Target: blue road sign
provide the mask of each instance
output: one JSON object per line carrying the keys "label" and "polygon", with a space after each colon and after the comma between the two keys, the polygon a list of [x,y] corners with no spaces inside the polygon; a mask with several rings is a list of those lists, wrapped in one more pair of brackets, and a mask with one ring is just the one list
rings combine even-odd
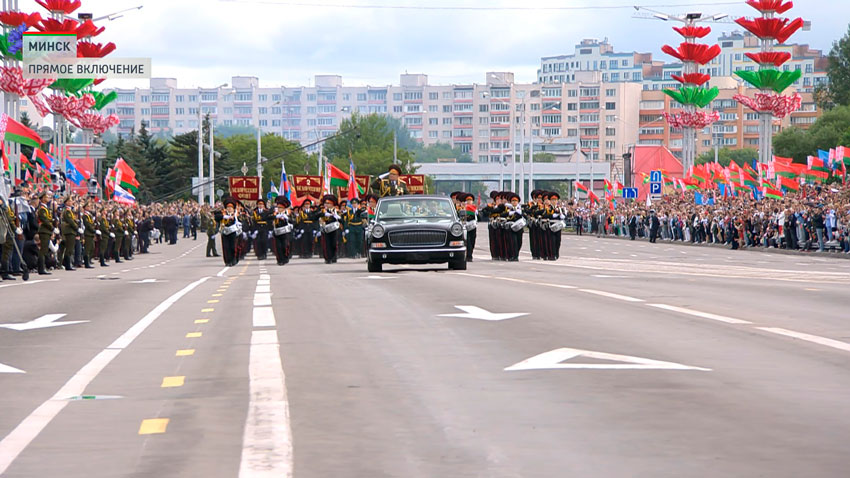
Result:
{"label": "blue road sign", "polygon": [[626,199],[637,199],[638,195],[638,188],[624,188],[623,191],[623,198]]}
{"label": "blue road sign", "polygon": [[662,175],[661,171],[657,170],[653,171],[651,171],[650,182],[657,183],[663,182],[662,181]]}
{"label": "blue road sign", "polygon": [[650,194],[655,195],[661,195],[662,193],[662,184],[659,182],[651,182],[650,185]]}

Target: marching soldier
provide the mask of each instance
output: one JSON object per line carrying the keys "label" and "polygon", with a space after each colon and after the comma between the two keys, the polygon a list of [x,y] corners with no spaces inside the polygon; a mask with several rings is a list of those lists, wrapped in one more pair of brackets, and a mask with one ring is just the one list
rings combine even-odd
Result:
{"label": "marching soldier", "polygon": [[339,230],[341,225],[340,217],[337,211],[338,199],[333,195],[329,194],[322,197],[323,206],[319,218],[322,226],[322,250],[324,259],[326,264],[337,263],[337,250]]}
{"label": "marching soldier", "polygon": [[132,241],[136,231],[135,220],[132,211],[127,210],[124,220],[125,233],[124,244],[124,256],[125,260],[133,260],[133,252],[134,250]]}
{"label": "marching soldier", "polygon": [[[507,255],[506,260],[513,262],[518,261],[519,252],[522,246],[522,238],[524,231],[524,220],[519,194],[513,193],[508,193],[507,198],[509,201],[502,216],[507,222],[508,226],[505,230],[506,247],[505,248]],[[523,224],[518,230],[513,229],[521,223]]]}
{"label": "marching soldier", "polygon": [[531,193],[531,200],[527,206],[525,211],[529,224],[529,245],[533,260],[537,260],[541,259],[541,246],[544,235],[546,231],[544,223],[541,217],[543,204],[542,191],[534,189]]}
{"label": "marching soldier", "polygon": [[[558,192],[549,192],[545,198],[548,200],[550,213],[549,217],[550,221],[550,230],[546,231],[549,237],[548,240],[549,247],[547,257],[548,260],[558,260],[562,237],[562,230],[561,226],[567,217],[566,211],[559,206],[560,196]],[[559,226],[553,227],[554,223]]]}
{"label": "marching soldier", "polygon": [[302,231],[300,255],[301,258],[312,258],[315,238],[317,230],[317,224],[318,216],[317,211],[312,210],[313,205],[311,199],[305,199],[302,204],[302,210],[298,217],[298,221]]}
{"label": "marching soldier", "polygon": [[492,191],[489,195],[491,200],[486,207],[482,209],[482,214],[488,218],[488,231],[491,260],[501,260],[500,246],[500,230],[499,219],[503,207],[501,203],[500,195],[500,191]]}
{"label": "marching soldier", "polygon": [[361,201],[356,197],[351,200],[352,206],[346,218],[348,233],[348,239],[346,246],[348,252],[348,256],[356,259],[363,257],[365,244],[365,226],[368,221],[368,215],[365,203],[361,205]]}
{"label": "marching soldier", "polygon": [[95,268],[91,265],[95,250],[95,239],[97,235],[97,228],[94,215],[92,212],[92,205],[89,201],[85,206],[85,211],[83,217],[83,222],[84,232],[83,236],[84,244],[84,266],[87,270]]}
{"label": "marching soldier", "polygon": [[120,219],[121,213],[121,209],[113,211],[111,219],[111,238],[114,234],[114,240],[112,254],[116,263],[122,263],[121,258],[126,237],[123,221]]}
{"label": "marching soldier", "polygon": [[106,212],[102,210],[100,216],[97,226],[96,234],[99,239],[99,246],[98,244],[100,259],[100,263],[101,267],[108,267],[106,260],[109,249],[110,251],[109,244],[113,241]]}
{"label": "marching soldier", "polygon": [[271,211],[266,211],[266,202],[262,198],[257,201],[257,206],[252,216],[254,230],[256,234],[255,251],[258,260],[265,260],[267,256],[268,246],[268,236]]}
{"label": "marching soldier", "polygon": [[241,225],[237,218],[236,205],[236,200],[231,197],[226,197],[223,201],[225,209],[220,222],[223,260],[226,266],[234,266],[238,263],[237,248],[237,240],[241,233]]}
{"label": "marching soldier", "polygon": [[64,242],[63,256],[62,263],[67,271],[74,271],[72,263],[74,252],[76,237],[80,229],[80,225],[72,208],[72,196],[67,196],[64,201],[64,207],[62,215],[61,232]]}
{"label": "marching soldier", "polygon": [[276,199],[276,212],[273,221],[273,231],[275,243],[275,251],[277,259],[277,264],[282,266],[288,263],[291,257],[292,231],[293,227],[290,221],[290,217],[287,211],[291,205],[290,201],[284,196],[278,196]]}
{"label": "marching soldier", "polygon": [[2,218],[0,218],[0,246],[2,246],[2,256],[0,260],[0,279],[13,281],[17,279],[10,275],[10,263],[12,251],[15,247],[14,240],[15,232],[15,228],[19,226],[18,219],[14,212],[6,203],[4,199],[0,196],[0,214],[2,214]]}
{"label": "marching soldier", "polygon": [[43,192],[38,196],[39,204],[37,210],[38,231],[39,243],[38,266],[38,275],[51,275],[51,273],[46,271],[46,257],[49,251],[50,241],[55,229],[53,215],[49,206],[51,199],[47,192]]}
{"label": "marching soldier", "polygon": [[348,201],[340,198],[339,205],[337,212],[340,218],[340,232],[338,235],[337,247],[338,255],[348,259],[349,257],[346,245],[349,240],[349,233],[347,217],[349,213]]}
{"label": "marching soldier", "polygon": [[201,226],[207,234],[208,240],[206,250],[206,257],[219,257],[216,247],[215,237],[218,231],[215,217],[205,205],[204,208],[206,210],[202,211],[201,220]]}
{"label": "marching soldier", "polygon": [[380,177],[371,184],[372,191],[379,197],[406,195],[409,194],[408,187],[399,177],[402,173],[401,167],[396,164],[391,164],[388,168],[388,172],[385,177]]}
{"label": "marching soldier", "polygon": [[475,247],[477,236],[477,208],[475,202],[475,197],[469,193],[462,193],[457,197],[465,202],[461,208],[459,217],[467,230],[467,248],[466,259],[469,263],[473,261],[473,252]]}

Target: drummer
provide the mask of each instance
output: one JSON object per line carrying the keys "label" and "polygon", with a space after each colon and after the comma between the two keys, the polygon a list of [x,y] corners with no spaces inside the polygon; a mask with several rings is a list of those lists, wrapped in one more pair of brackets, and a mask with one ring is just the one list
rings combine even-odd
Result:
{"label": "drummer", "polygon": [[284,196],[278,196],[276,199],[276,209],[273,221],[274,249],[277,259],[277,264],[280,266],[287,264],[291,258],[292,244],[293,228],[288,210],[291,205],[290,201]]}
{"label": "drummer", "polygon": [[463,205],[459,210],[459,215],[467,230],[467,249],[466,258],[468,262],[473,262],[473,252],[475,247],[477,236],[477,206],[475,203],[475,196],[469,193],[459,193],[458,200],[463,200]]}
{"label": "drummer", "polygon": [[508,204],[503,215],[510,227],[505,231],[507,260],[511,262],[517,262],[522,244],[525,222],[519,195],[512,192],[507,194]]}
{"label": "drummer", "polygon": [[341,218],[337,210],[338,200],[335,195],[329,194],[322,198],[323,205],[319,219],[321,224],[322,242],[322,252],[326,264],[336,263],[337,261],[339,234],[340,234]]}

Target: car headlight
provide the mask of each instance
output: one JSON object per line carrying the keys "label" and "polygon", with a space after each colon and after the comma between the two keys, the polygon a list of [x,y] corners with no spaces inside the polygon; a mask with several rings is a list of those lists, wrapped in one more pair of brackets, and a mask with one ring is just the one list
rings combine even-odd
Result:
{"label": "car headlight", "polygon": [[463,226],[459,223],[455,223],[451,226],[450,231],[453,236],[462,236],[464,231],[464,230]]}
{"label": "car headlight", "polygon": [[372,237],[376,239],[379,239],[383,237],[385,233],[385,230],[383,226],[379,225],[375,225],[372,229]]}

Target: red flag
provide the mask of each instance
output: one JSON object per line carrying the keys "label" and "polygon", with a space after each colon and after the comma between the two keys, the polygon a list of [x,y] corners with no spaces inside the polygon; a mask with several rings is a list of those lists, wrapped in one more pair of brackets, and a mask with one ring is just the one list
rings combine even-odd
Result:
{"label": "red flag", "polygon": [[6,153],[6,150],[3,144],[0,144],[0,151],[2,151],[2,165],[3,171],[11,171],[11,168],[10,163],[8,157]]}

